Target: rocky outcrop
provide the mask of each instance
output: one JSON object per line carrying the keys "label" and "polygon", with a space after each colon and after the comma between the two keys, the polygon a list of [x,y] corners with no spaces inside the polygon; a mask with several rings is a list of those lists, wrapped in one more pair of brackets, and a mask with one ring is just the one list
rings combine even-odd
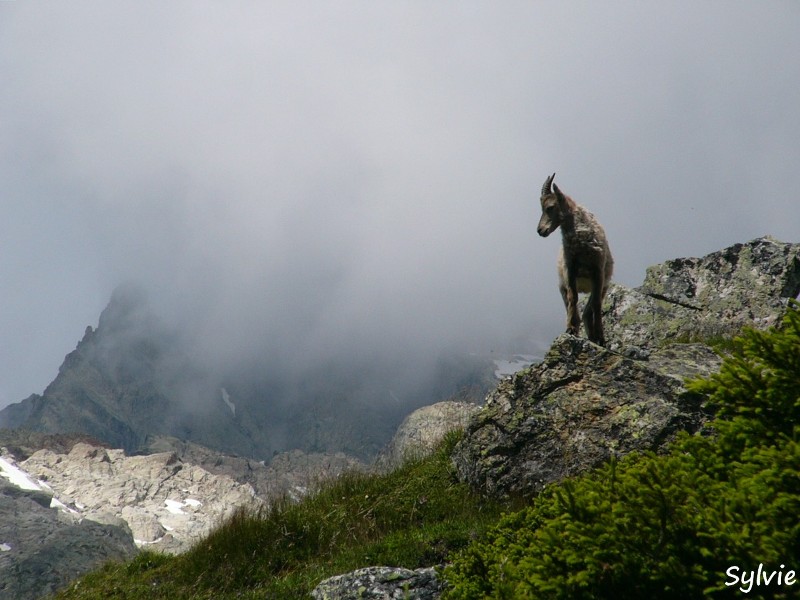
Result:
{"label": "rocky outcrop", "polygon": [[77,443],[68,454],[59,454],[47,449],[38,451],[19,465],[30,475],[46,483],[54,496],[74,514],[85,520],[107,523],[124,521],[130,529],[137,544],[162,551],[177,553],[185,550],[238,507],[260,503],[250,485],[243,485],[224,475],[215,475],[198,466],[182,462],[174,453],[168,452],[144,456],[126,456],[123,451]]}
{"label": "rocky outcrop", "polygon": [[675,259],[648,269],[644,284],[635,290],[616,285],[607,296],[604,319],[608,341],[608,349],[566,334],[557,338],[543,362],[522,371],[500,384],[467,428],[465,439],[454,450],[453,461],[461,478],[484,492],[498,496],[535,494],[549,483],[580,473],[614,456],[642,450],[660,450],[679,430],[697,431],[708,418],[698,399],[687,392],[683,382],[690,377],[716,372],[721,360],[707,345],[692,342],[735,335],[745,326],[764,328],[779,322],[790,300],[800,294],[800,244],[786,244],[766,237],[744,244],[739,244],[701,258]]}
{"label": "rocky outcrop", "polygon": [[604,309],[604,322],[609,324],[607,334],[609,348],[619,350],[631,347],[655,347],[678,341],[699,341],[735,335],[745,326],[765,329],[779,322],[790,298],[797,298],[800,293],[800,244],[783,243],[767,236],[742,244],[737,244],[701,258],[683,258],[671,260],[648,268],[642,285],[634,290],[617,284],[609,291]]}
{"label": "rocky outcrop", "polygon": [[480,409],[478,405],[466,402],[444,401],[418,409],[412,413],[403,421],[387,447],[377,461],[378,469],[387,470],[400,466],[406,459],[424,456],[432,452],[448,432],[466,427],[471,417]]}
{"label": "rocky outcrop", "polygon": [[317,600],[434,600],[440,597],[445,587],[433,568],[412,570],[388,567],[370,567],[327,579],[320,583],[312,592],[312,597]]}
{"label": "rocky outcrop", "polygon": [[59,508],[50,490],[27,478],[20,470],[11,456],[4,453],[0,470],[0,597],[17,600],[38,599],[50,594],[71,580],[98,567],[109,560],[127,560],[138,552],[129,529],[123,521],[99,522],[80,518],[77,514]]}
{"label": "rocky outcrop", "polygon": [[485,408],[474,417],[452,457],[461,478],[488,494],[498,496],[536,494],[547,484],[584,471],[614,456],[620,456],[636,450],[658,450],[681,430],[696,431],[706,419],[696,398],[683,388],[684,377],[709,374],[718,369],[721,360],[714,352],[700,344],[675,345],[653,352],[646,361],[634,360],[600,347],[584,339],[564,334],[557,339],[542,363],[525,370],[504,381],[488,396]]}

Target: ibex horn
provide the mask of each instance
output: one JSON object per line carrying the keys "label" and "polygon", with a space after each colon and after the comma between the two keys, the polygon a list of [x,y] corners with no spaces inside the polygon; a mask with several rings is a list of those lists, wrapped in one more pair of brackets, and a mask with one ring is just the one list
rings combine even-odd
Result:
{"label": "ibex horn", "polygon": [[543,196],[553,193],[551,188],[553,180],[555,176],[555,172],[549,177],[548,177],[542,187],[541,194]]}

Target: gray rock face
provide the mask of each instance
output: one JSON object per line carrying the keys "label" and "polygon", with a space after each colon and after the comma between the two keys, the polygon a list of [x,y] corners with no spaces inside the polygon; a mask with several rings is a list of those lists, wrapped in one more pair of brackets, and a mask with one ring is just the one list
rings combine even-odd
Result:
{"label": "gray rock face", "polygon": [[564,334],[557,339],[542,363],[520,372],[500,384],[468,427],[465,439],[456,447],[453,458],[460,477],[490,495],[535,494],[548,484],[591,468],[610,458],[636,450],[657,450],[673,438],[679,430],[697,430],[706,419],[696,398],[685,391],[683,377],[708,374],[718,369],[721,360],[714,352],[700,344],[677,345],[653,352],[646,361],[631,359],[600,347],[584,339]]}
{"label": "gray rock face", "polygon": [[648,268],[643,285],[635,290],[616,285],[609,290],[604,309],[604,321],[607,325],[607,338],[611,349],[621,350],[627,347],[653,347],[676,341],[698,340],[738,334],[744,325],[764,329],[780,322],[790,298],[797,298],[800,293],[800,244],[783,243],[765,236],[744,244],[738,244],[700,258],[684,258],[672,260]]}
{"label": "gray rock face", "polygon": [[[129,529],[124,522],[104,523],[82,519],[73,514],[51,507],[52,493],[46,489],[23,489],[0,476],[0,598],[17,600],[38,599],[50,594],[73,579],[111,560],[127,560],[138,552]],[[11,456],[5,455],[4,460],[16,467]],[[31,487],[41,487],[32,482]]]}
{"label": "gray rock face", "polygon": [[398,466],[408,458],[425,456],[435,449],[435,448],[448,432],[466,427],[471,417],[480,409],[478,405],[466,402],[444,401],[418,409],[409,415],[400,426],[378,462],[378,467],[382,469],[390,469]]}
{"label": "gray rock face", "polygon": [[40,450],[21,463],[20,467],[49,486],[56,498],[82,519],[103,523],[126,523],[138,545],[172,553],[182,552],[238,507],[260,503],[250,485],[243,485],[224,475],[215,475],[198,466],[182,462],[175,454],[169,452],[144,456],[126,456],[122,450],[115,450],[77,443],[68,454],[59,454],[47,449]]}
{"label": "gray rock face", "polygon": [[149,437],[143,450],[148,454],[155,453],[172,452],[183,462],[199,466],[213,474],[226,476],[240,483],[252,486],[257,496],[267,501],[284,496],[297,500],[313,489],[319,482],[336,477],[345,471],[366,470],[367,466],[357,459],[342,453],[307,453],[300,450],[295,450],[276,454],[268,464],[247,458],[222,454],[194,443],[163,436]]}
{"label": "gray rock face", "polygon": [[412,570],[387,567],[370,567],[327,579],[320,583],[312,592],[312,597],[316,600],[433,600],[440,598],[444,585],[433,568]]}
{"label": "gray rock face", "polygon": [[604,319],[609,349],[566,334],[558,337],[542,363],[520,372],[500,384],[488,398],[485,408],[474,417],[452,458],[461,477],[480,490],[493,495],[535,494],[549,483],[580,473],[612,457],[639,450],[659,450],[681,430],[696,431],[707,419],[698,400],[687,393],[682,382],[688,377],[716,372],[721,361],[711,349],[701,343],[676,343],[736,335],[745,326],[764,328],[780,322],[789,301],[800,293],[800,244],[786,244],[766,237],[743,244],[738,244],[702,258],[675,259],[649,268],[643,285],[634,290],[615,285],[606,299]]}

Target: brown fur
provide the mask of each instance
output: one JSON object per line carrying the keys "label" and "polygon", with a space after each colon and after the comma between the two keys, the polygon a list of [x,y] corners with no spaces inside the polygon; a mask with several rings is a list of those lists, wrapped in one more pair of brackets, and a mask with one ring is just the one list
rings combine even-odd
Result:
{"label": "brown fur", "polygon": [[600,345],[605,345],[605,340],[602,321],[602,302],[607,292],[613,272],[613,259],[604,230],[593,214],[561,192],[557,185],[553,184],[554,173],[543,185],[541,197],[542,215],[536,231],[544,238],[561,226],[563,244],[558,260],[559,287],[567,314],[567,333],[578,335],[581,320],[578,314],[578,292],[591,293],[582,316],[588,339]]}

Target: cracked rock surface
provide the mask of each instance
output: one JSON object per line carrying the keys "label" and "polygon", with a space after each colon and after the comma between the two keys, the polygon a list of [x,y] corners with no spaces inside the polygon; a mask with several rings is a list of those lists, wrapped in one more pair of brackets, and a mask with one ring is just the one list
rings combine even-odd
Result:
{"label": "cracked rock surface", "polygon": [[700,258],[679,258],[649,267],[642,286],[632,289],[617,285],[611,286],[604,307],[604,321],[609,348],[621,351],[627,347],[649,347],[677,341],[698,340],[735,335],[745,326],[765,329],[778,323],[784,314],[789,299],[798,297],[800,293],[800,244],[784,243],[769,237],[764,237],[742,244],[737,244]]}
{"label": "cracked rock surface", "polygon": [[47,484],[56,498],[81,519],[104,523],[124,521],[130,529],[137,544],[170,553],[182,552],[238,507],[258,503],[252,487],[222,475],[215,475],[198,466],[182,462],[173,451],[143,456],[126,456],[124,451],[77,443],[67,455],[47,449],[39,450],[19,465],[29,473]]}
{"label": "cracked rock surface", "polygon": [[681,430],[697,431],[708,418],[701,409],[698,398],[687,392],[683,385],[683,377],[711,373],[719,368],[720,359],[713,351],[701,344],[685,344],[656,351],[645,361],[632,359],[602,348],[584,339],[564,334],[557,339],[542,363],[520,372],[503,382],[488,397],[484,409],[474,418],[452,457],[461,478],[488,495],[503,496],[520,494],[530,496],[541,491],[548,484],[587,470],[614,456],[620,456],[636,450],[659,450]]}

